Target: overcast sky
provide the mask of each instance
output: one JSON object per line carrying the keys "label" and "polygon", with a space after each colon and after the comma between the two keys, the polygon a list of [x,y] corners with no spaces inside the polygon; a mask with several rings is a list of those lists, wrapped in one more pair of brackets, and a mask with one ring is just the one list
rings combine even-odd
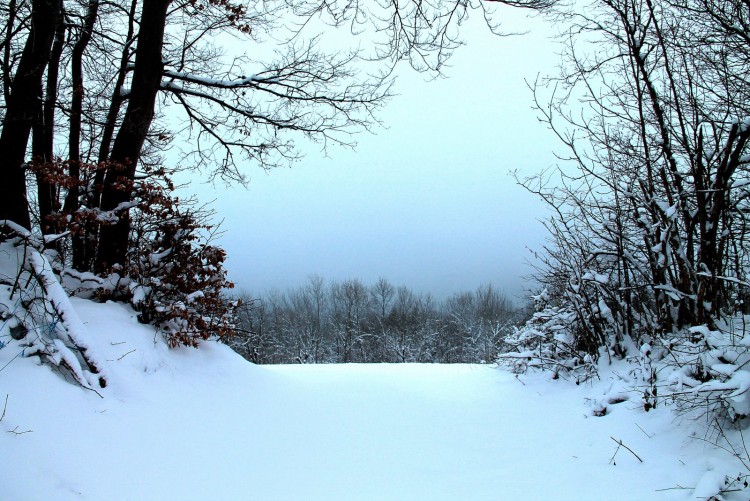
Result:
{"label": "overcast sky", "polygon": [[398,94],[381,114],[388,129],[379,129],[375,135],[359,135],[357,150],[332,149],[327,159],[313,147],[293,168],[270,171],[251,170],[248,189],[191,185],[193,191],[200,189],[202,198],[217,198],[214,207],[224,222],[220,244],[227,250],[229,275],[239,288],[257,295],[274,288],[282,290],[304,284],[309,274],[318,274],[327,279],[359,278],[369,285],[382,275],[393,283],[443,298],[455,292],[475,289],[479,284],[492,283],[516,297],[524,290],[529,248],[538,249],[545,236],[538,219],[546,213],[540,202],[520,188],[508,174],[513,168],[530,175],[555,163],[551,133],[537,121],[530,92],[523,81],[553,70],[557,60],[553,44],[549,41],[550,25],[515,14],[505,24],[507,30],[532,29],[527,35],[504,38],[494,37],[477,22],[464,31],[468,44],[457,51],[445,79],[425,82],[425,76],[402,71],[395,89]]}

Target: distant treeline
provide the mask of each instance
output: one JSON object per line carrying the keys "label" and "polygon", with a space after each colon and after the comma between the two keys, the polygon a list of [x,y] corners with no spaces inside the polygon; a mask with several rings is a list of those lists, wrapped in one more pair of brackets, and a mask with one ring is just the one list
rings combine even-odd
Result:
{"label": "distant treeline", "polygon": [[318,276],[311,276],[304,286],[285,292],[274,291],[258,299],[244,293],[244,306],[240,312],[238,335],[225,342],[250,361],[261,364],[297,363],[398,362],[473,363],[494,361],[503,339],[515,325],[523,322],[525,315],[503,293],[491,285],[484,285],[474,291],[458,293],[443,301],[436,301],[430,294],[418,294],[406,287],[395,287],[383,278],[369,286],[356,279],[340,281],[327,281]]}

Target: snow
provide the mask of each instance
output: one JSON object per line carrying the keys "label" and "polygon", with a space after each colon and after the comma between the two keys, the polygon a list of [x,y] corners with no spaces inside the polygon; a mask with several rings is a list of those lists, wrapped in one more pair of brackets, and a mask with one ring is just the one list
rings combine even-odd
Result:
{"label": "snow", "polygon": [[694,494],[694,499],[703,500],[715,499],[721,490],[725,488],[727,483],[727,479],[725,475],[712,471],[708,471],[703,475],[695,489]]}
{"label": "snow", "polygon": [[[594,281],[606,285],[610,283],[610,279],[608,275],[606,275],[590,271],[587,271],[581,278],[581,280],[586,281]],[[603,251],[599,251],[598,253],[603,254]]]}
{"label": "snow", "polygon": [[243,76],[238,79],[232,80],[207,78],[202,76],[184,72],[179,72],[171,70],[164,70],[163,75],[167,77],[183,80],[201,85],[226,88],[230,88],[245,87],[258,82],[278,82],[277,78],[260,77],[254,74],[247,76]]}
{"label": "snow", "polygon": [[48,366],[17,356],[19,347],[14,340],[0,351],[0,405],[8,398],[0,428],[0,449],[5,465],[0,470],[0,499],[77,500],[391,499],[660,500],[708,498],[743,468],[735,459],[704,440],[706,424],[681,417],[662,405],[646,413],[638,395],[628,390],[631,380],[613,368],[602,368],[601,380],[579,386],[541,372],[517,376],[491,366],[414,364],[254,366],[222,345],[208,341],[199,349],[169,349],[150,327],[139,324],[131,307],[114,303],[98,304],[73,297],[72,304],[91,335],[87,339],[103,358],[109,382],[100,395],[65,381]]}
{"label": "snow", "polygon": [[57,234],[52,234],[44,235],[43,238],[45,244],[50,244],[55,242],[69,235],[70,233],[69,231],[65,231],[65,232]]}

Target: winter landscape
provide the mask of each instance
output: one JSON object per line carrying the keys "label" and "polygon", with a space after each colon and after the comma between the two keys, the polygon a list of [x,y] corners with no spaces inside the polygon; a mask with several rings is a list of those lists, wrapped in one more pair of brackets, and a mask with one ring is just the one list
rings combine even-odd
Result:
{"label": "winter landscape", "polygon": [[[459,364],[388,364],[252,365],[221,344],[209,343],[198,350],[183,348],[170,350],[151,328],[139,324],[132,309],[125,305],[74,300],[73,304],[96,343],[92,348],[105,360],[109,386],[97,394],[66,382],[58,374],[28,358],[17,359],[2,371],[8,395],[0,438],[4,457],[16,465],[3,468],[0,478],[4,499],[165,499],[186,500],[229,499],[707,499],[727,485],[726,477],[746,472],[742,464],[710,443],[716,438],[703,421],[676,417],[672,408],[659,406],[646,414],[626,363],[603,370],[601,380],[576,386],[572,381],[553,381],[544,373],[515,376],[494,366]],[[7,347],[0,352],[2,367],[17,353]],[[593,411],[604,409],[607,414],[598,418]]]}
{"label": "winter landscape", "polygon": [[[744,500],[750,498],[750,252],[750,4],[745,0],[509,0],[354,2],[303,0],[8,0],[0,5],[0,455],[0,500],[153,500],[317,499]],[[294,166],[251,205],[229,189],[251,185],[253,169],[272,174]],[[358,188],[315,157],[319,153],[335,161],[357,164]],[[525,98],[505,93],[503,83],[521,79]],[[280,194],[299,171],[301,191]],[[537,219],[544,236],[533,240],[528,219]],[[261,201],[276,213],[263,229]],[[456,62],[458,87],[443,86]],[[379,137],[387,117],[394,117],[394,132]],[[319,171],[325,182],[308,181]]]}

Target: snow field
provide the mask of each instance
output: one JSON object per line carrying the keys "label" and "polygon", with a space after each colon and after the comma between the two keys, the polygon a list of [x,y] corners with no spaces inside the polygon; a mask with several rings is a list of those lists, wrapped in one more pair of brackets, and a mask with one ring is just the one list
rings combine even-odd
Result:
{"label": "snow field", "polygon": [[[635,394],[626,402],[608,404],[625,386],[612,371],[590,386],[550,380],[547,374],[514,375],[486,365],[343,365],[253,366],[224,346],[209,342],[200,349],[167,349],[151,328],[139,324],[129,307],[112,303],[103,305],[72,299],[106,362],[110,385],[99,395],[64,381],[47,366],[36,367],[33,359],[16,358],[0,374],[0,402],[8,395],[6,414],[0,424],[0,500],[152,500],[465,499],[583,500],[706,499],[726,475],[741,473],[742,465],[704,441],[705,424],[680,417],[662,406],[646,414]],[[0,351],[0,368],[18,353],[12,343]],[[643,461],[613,441],[612,436],[634,451]],[[604,417],[593,417],[593,410],[607,407]]]}

